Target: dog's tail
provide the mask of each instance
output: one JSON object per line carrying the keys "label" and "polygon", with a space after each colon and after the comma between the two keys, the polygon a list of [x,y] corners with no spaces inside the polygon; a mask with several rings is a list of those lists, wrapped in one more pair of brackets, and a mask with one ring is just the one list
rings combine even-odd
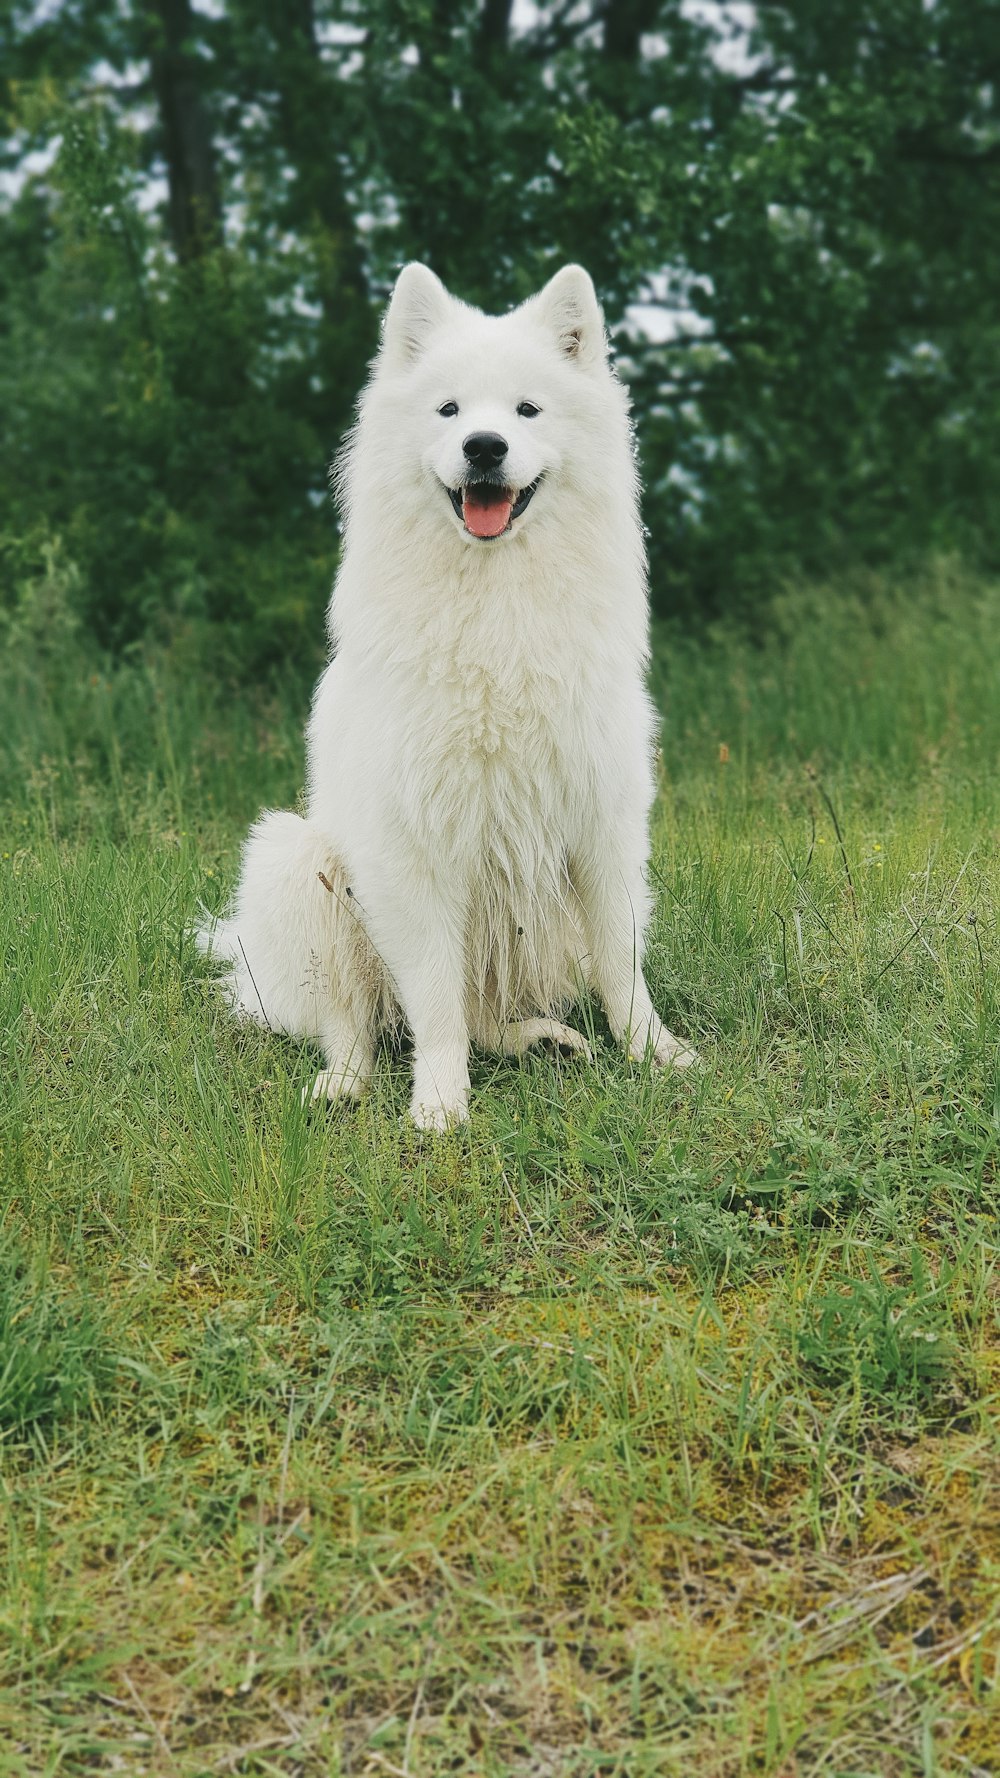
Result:
{"label": "dog's tail", "polygon": [[217,971],[211,979],[211,984],[224,998],[238,1018],[248,1019],[270,1028],[270,1022],[253,977],[236,920],[224,915],[213,915],[203,903],[199,903],[199,917],[194,929],[194,938],[199,950],[209,963],[217,966]]}

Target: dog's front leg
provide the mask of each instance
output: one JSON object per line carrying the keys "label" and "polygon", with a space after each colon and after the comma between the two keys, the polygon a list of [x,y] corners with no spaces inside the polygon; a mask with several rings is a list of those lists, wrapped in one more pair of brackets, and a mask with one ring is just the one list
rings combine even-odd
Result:
{"label": "dog's front leg", "polygon": [[414,1042],[414,1072],[410,1115],[419,1129],[442,1130],[459,1124],[467,1119],[470,1084],[465,979],[465,909],[463,900],[439,881],[419,883],[419,871],[382,897],[370,929],[394,985]]}
{"label": "dog's front leg", "polygon": [[572,878],[583,909],[589,953],[589,977],[602,1001],[613,1033],[637,1060],[649,1051],[657,1065],[685,1067],[698,1060],[697,1053],[669,1031],[655,1012],[643,972],[644,937],[649,913],[649,896],[638,846],[628,848],[611,844],[603,854],[593,847],[571,862]]}

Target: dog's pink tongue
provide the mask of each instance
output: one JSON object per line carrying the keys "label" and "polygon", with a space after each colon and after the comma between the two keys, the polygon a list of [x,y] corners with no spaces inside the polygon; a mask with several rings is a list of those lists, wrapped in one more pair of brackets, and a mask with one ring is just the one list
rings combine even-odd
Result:
{"label": "dog's pink tongue", "polygon": [[513,501],[507,492],[498,493],[486,500],[471,498],[467,490],[463,499],[463,518],[467,530],[476,537],[485,539],[498,536],[504,531],[510,519]]}

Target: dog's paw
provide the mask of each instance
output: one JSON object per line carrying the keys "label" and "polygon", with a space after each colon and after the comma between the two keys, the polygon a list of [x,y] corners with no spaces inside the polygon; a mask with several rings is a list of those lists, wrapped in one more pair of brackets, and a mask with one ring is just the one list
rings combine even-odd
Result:
{"label": "dog's paw", "polygon": [[311,1085],[302,1090],[301,1101],[303,1106],[313,1106],[328,1105],[342,1099],[355,1100],[360,1098],[364,1084],[362,1077],[354,1070],[327,1069],[319,1072]]}
{"label": "dog's paw", "polygon": [[554,1056],[568,1059],[581,1056],[592,1063],[593,1057],[588,1043],[579,1031],[549,1017],[522,1020],[509,1035],[506,1046],[511,1054],[523,1055],[529,1048],[539,1048]]}
{"label": "dog's paw", "polygon": [[677,1039],[671,1039],[669,1045],[658,1044],[653,1053],[654,1066],[661,1068],[686,1069],[701,1065],[702,1059],[698,1052]]}
{"label": "dog's paw", "polygon": [[657,1068],[668,1068],[685,1069],[700,1063],[701,1059],[697,1052],[663,1027],[660,1032],[652,1048],[652,1061]]}
{"label": "dog's paw", "polygon": [[701,1058],[693,1048],[673,1034],[657,1020],[653,1028],[633,1033],[628,1044],[629,1053],[636,1061],[643,1061],[648,1053],[654,1067],[660,1069],[684,1069],[700,1064]]}
{"label": "dog's paw", "polygon": [[587,1040],[575,1028],[560,1025],[551,1033],[547,1033],[541,1041],[544,1048],[557,1058],[568,1059],[583,1057],[588,1063],[593,1063],[593,1055]]}
{"label": "dog's paw", "polygon": [[439,1100],[430,1101],[414,1098],[409,1109],[410,1119],[419,1131],[441,1133],[457,1128],[468,1120],[468,1098],[466,1094],[460,1099],[447,1106]]}

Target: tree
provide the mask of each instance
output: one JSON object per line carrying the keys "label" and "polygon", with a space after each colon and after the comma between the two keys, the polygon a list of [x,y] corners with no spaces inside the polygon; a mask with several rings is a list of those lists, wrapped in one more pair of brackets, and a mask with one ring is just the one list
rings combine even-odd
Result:
{"label": "tree", "polygon": [[148,48],[151,86],[157,103],[163,152],[167,166],[169,189],[169,230],[179,259],[189,259],[218,244],[221,233],[220,206],[211,128],[201,88],[198,62],[191,47],[195,23],[189,0],[147,0],[142,21]]}
{"label": "tree", "polygon": [[[742,9],[677,0],[550,0],[525,23],[508,0],[224,0],[202,11],[190,0],[64,0],[44,11],[7,13],[0,45],[11,79],[6,164],[17,180],[0,222],[7,272],[0,271],[0,396],[9,419],[0,465],[8,521],[22,534],[57,525],[75,554],[91,620],[108,639],[136,634],[160,610],[227,619],[261,641],[312,625],[333,565],[334,537],[323,504],[324,467],[346,426],[376,338],[376,313],[402,260],[423,257],[464,297],[496,309],[526,296],[565,258],[592,269],[636,403],[658,604],[693,611],[753,606],[779,575],[948,548],[993,564],[1000,550],[1000,328],[994,303],[1000,269],[1000,6],[989,0],[797,0]],[[55,168],[31,174],[31,156],[62,140]]]}

